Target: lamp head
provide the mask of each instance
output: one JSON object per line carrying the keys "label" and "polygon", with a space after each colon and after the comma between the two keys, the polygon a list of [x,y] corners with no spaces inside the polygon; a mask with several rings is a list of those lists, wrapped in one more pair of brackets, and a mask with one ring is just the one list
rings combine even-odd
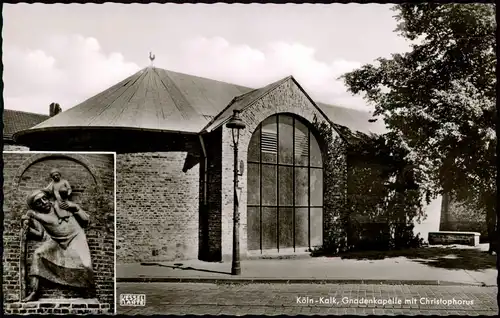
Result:
{"label": "lamp head", "polygon": [[246,126],[239,116],[240,111],[238,110],[234,110],[233,113],[233,115],[229,121],[226,125],[227,128],[234,129],[244,129]]}
{"label": "lamp head", "polygon": [[232,131],[232,135],[234,144],[237,144],[239,140],[239,132],[246,127],[245,123],[242,121],[239,115],[240,111],[238,110],[233,110],[233,115],[229,121],[226,125],[226,127],[231,129]]}

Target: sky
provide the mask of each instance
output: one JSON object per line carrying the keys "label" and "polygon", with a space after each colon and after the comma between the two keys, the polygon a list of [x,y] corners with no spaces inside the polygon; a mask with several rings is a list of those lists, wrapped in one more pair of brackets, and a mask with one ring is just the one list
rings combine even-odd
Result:
{"label": "sky", "polygon": [[3,54],[4,108],[47,114],[50,102],[58,102],[65,111],[151,64],[148,57],[151,50],[155,56],[154,66],[170,70],[256,88],[261,87],[292,74],[315,101],[351,108],[372,110],[360,96],[352,96],[338,78],[343,74],[373,61],[379,57],[390,57],[390,53],[401,53],[409,50],[409,43],[394,32],[397,23],[390,5],[372,4],[287,4],[283,5],[267,4],[133,4],[129,5],[109,3],[105,4],[3,4]]}

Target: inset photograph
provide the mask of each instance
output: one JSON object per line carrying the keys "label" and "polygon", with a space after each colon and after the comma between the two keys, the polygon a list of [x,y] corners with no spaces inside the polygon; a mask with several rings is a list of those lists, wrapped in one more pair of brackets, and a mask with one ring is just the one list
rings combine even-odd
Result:
{"label": "inset photograph", "polygon": [[35,152],[3,152],[4,168],[4,263],[3,286],[5,314],[114,314],[115,283],[115,153],[57,153]]}

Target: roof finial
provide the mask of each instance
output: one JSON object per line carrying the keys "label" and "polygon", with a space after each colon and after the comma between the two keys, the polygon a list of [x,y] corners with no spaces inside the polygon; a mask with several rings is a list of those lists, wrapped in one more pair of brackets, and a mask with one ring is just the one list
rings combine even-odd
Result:
{"label": "roof finial", "polygon": [[150,50],[149,54],[149,58],[151,62],[151,66],[153,66],[153,62],[155,58],[155,56]]}

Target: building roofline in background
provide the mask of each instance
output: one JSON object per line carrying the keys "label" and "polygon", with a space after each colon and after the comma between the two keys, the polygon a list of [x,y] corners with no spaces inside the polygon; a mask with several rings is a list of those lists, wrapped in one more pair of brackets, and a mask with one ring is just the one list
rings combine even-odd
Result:
{"label": "building roofline in background", "polygon": [[3,138],[4,142],[15,142],[13,135],[18,132],[29,128],[35,126],[40,123],[50,118],[50,115],[43,114],[13,109],[3,109]]}
{"label": "building roofline in background", "polygon": [[46,114],[31,112],[21,110],[11,109],[4,109],[4,113],[6,111],[22,113],[31,115],[35,115],[44,116],[48,118],[51,116],[47,114]]}

